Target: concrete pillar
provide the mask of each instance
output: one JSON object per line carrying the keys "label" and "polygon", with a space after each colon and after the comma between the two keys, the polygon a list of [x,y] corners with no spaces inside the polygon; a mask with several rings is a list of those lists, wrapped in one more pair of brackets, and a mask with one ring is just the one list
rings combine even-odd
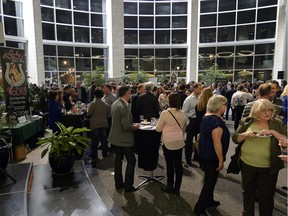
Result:
{"label": "concrete pillar", "polygon": [[33,83],[40,84],[45,81],[44,66],[43,46],[42,37],[41,13],[40,0],[25,0],[25,3],[23,0],[23,17],[25,21],[24,26],[24,36],[27,40],[26,49],[26,56],[28,56],[27,61],[27,71],[29,78],[28,82]]}
{"label": "concrete pillar", "polygon": [[272,77],[273,79],[277,79],[278,71],[284,71],[284,79],[288,80],[287,79],[288,59],[287,61],[288,55],[287,56],[288,49],[288,45],[287,41],[288,33],[287,34],[288,29],[287,24],[288,26],[288,18],[287,14],[288,12],[287,10],[288,8],[286,0],[279,0],[279,4],[277,28],[277,34],[275,46],[274,63],[273,73]]}
{"label": "concrete pillar", "polygon": [[124,15],[123,17],[124,11],[124,5],[123,0],[107,0],[107,41],[109,48],[109,52],[108,56],[109,60],[108,69],[108,78],[118,78],[122,76],[123,76],[122,71],[124,71]]}
{"label": "concrete pillar", "polygon": [[197,0],[191,0],[193,1],[188,1],[188,9],[187,7],[188,15],[188,20],[187,27],[188,31],[187,38],[187,44],[189,45],[187,51],[187,74],[186,76],[187,82],[192,81],[198,81],[198,29],[198,13],[199,1]]}

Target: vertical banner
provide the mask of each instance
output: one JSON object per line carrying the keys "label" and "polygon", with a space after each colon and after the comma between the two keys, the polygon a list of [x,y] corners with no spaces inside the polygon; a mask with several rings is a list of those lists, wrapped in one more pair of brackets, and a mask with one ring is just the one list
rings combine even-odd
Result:
{"label": "vertical banner", "polygon": [[9,48],[1,48],[0,51],[1,64],[2,68],[2,73],[4,89],[5,96],[6,108],[13,109],[16,116],[22,116],[25,111],[29,111],[28,92],[27,74],[26,73],[25,54],[24,50]]}

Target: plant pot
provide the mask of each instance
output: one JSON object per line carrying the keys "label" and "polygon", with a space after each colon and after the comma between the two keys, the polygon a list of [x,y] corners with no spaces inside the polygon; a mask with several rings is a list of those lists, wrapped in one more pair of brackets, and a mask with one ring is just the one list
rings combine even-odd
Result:
{"label": "plant pot", "polygon": [[50,166],[55,174],[62,175],[70,173],[73,167],[74,163],[74,156],[70,155],[72,156],[57,157],[52,155],[49,155],[49,162]]}

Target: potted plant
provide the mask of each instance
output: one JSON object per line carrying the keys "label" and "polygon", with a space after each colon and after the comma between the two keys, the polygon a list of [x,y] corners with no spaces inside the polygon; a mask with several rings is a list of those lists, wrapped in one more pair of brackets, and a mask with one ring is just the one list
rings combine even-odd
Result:
{"label": "potted plant", "polygon": [[52,169],[53,173],[58,174],[65,174],[70,173],[73,167],[75,158],[74,157],[75,153],[80,154],[89,146],[86,141],[90,140],[87,137],[82,135],[83,132],[87,132],[91,130],[86,128],[82,128],[66,127],[58,122],[56,123],[61,132],[58,133],[53,133],[51,137],[46,137],[40,138],[37,144],[41,145],[44,149],[41,154],[42,159],[49,151],[49,163]]}

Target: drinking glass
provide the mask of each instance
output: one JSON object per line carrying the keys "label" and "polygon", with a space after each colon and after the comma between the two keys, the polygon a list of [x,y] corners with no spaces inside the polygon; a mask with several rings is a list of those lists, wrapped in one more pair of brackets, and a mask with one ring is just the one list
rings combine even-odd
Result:
{"label": "drinking glass", "polygon": [[144,120],[144,115],[140,115],[139,118],[140,116],[140,121],[143,122]]}
{"label": "drinking glass", "polygon": [[279,155],[283,157],[287,157],[288,154],[287,149],[287,143],[288,145],[287,141],[288,142],[287,138],[283,137],[281,139],[280,137],[279,144],[279,145],[281,149],[281,155]]}

